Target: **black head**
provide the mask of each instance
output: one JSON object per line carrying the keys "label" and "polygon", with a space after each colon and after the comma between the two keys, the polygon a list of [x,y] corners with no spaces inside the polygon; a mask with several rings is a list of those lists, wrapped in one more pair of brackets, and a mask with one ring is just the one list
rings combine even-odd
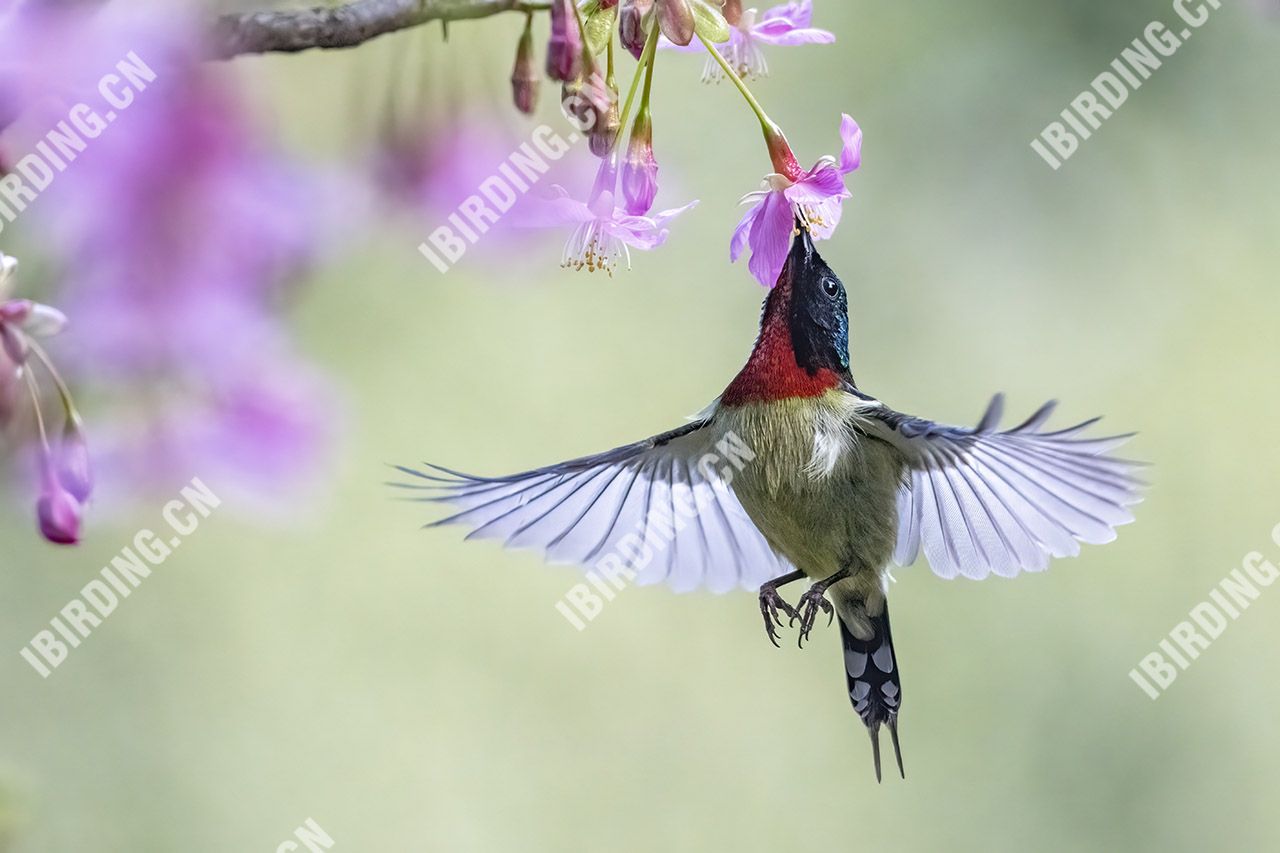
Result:
{"label": "black head", "polygon": [[848,376],[850,367],[848,344],[848,310],[845,289],[839,278],[817,253],[809,233],[800,227],[795,237],[779,284],[790,283],[789,315],[787,319],[796,360],[800,367],[811,375],[824,368]]}

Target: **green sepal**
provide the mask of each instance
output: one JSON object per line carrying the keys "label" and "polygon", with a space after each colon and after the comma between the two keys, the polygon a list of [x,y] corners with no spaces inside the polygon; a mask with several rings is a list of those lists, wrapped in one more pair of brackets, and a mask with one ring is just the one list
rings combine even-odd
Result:
{"label": "green sepal", "polygon": [[715,4],[700,0],[694,0],[691,4],[695,19],[695,31],[697,35],[713,43],[722,43],[730,40],[730,26]]}
{"label": "green sepal", "polygon": [[594,56],[603,56],[614,33],[618,8],[616,5],[607,9],[594,9],[585,20],[584,30],[584,39],[589,49]]}

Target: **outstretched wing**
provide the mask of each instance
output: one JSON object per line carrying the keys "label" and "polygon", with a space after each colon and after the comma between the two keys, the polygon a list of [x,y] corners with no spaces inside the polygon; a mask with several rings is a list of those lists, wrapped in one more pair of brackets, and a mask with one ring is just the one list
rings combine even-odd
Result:
{"label": "outstretched wing", "polygon": [[1040,431],[1057,404],[1048,402],[1024,423],[1006,431],[997,430],[1004,403],[1002,395],[995,396],[976,428],[941,425],[875,405],[861,410],[871,424],[864,429],[898,447],[907,461],[907,474],[898,494],[899,531],[893,562],[905,566],[914,562],[922,548],[934,572],[948,579],[960,575],[981,580],[992,573],[1002,576],[1046,569],[1050,558],[1078,555],[1081,543],[1106,543],[1115,538],[1114,527],[1134,520],[1127,507],[1140,502],[1142,482],[1133,475],[1139,464],[1108,455],[1131,435],[1087,439],[1081,434],[1098,419],[1053,432]]}
{"label": "outstretched wing", "polygon": [[666,583],[679,592],[704,587],[717,593],[740,587],[755,590],[764,582],[790,570],[790,566],[771,549],[719,472],[732,469],[733,448],[718,443],[705,418],[666,433],[607,452],[509,476],[492,478],[476,477],[433,466],[430,473],[400,467],[418,482],[394,484],[428,492],[418,500],[445,503],[456,511],[431,525],[460,524],[472,528],[467,538],[495,538],[512,547],[540,550],[550,562],[578,564],[606,576],[624,565],[636,584]]}

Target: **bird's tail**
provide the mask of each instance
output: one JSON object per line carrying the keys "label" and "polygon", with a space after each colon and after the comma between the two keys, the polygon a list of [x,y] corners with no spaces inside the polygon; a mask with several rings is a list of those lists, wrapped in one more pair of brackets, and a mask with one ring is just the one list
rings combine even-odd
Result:
{"label": "bird's tail", "polygon": [[871,615],[863,601],[849,602],[848,612],[840,612],[840,629],[849,696],[854,708],[868,729],[872,744],[877,781],[881,780],[881,763],[878,732],[883,723],[889,730],[900,774],[905,778],[897,731],[897,718],[901,703],[901,686],[891,633],[887,606],[881,602],[879,615]]}

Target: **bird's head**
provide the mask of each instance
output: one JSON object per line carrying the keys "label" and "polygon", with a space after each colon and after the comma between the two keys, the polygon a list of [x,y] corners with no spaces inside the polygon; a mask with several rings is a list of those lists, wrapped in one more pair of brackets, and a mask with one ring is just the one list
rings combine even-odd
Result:
{"label": "bird's head", "polygon": [[768,322],[770,302],[778,302],[777,310],[785,310],[792,347],[799,367],[811,374],[824,369],[847,375],[850,367],[848,348],[848,305],[843,283],[818,254],[808,231],[801,228],[794,239],[789,256],[778,282],[766,303],[762,324]]}
{"label": "bird's head", "polygon": [[778,281],[765,300],[759,336],[747,364],[723,395],[723,402],[730,404],[759,400],[771,400],[819,395],[844,383],[852,383],[848,345],[848,314],[846,293],[842,282],[818,254],[808,231],[799,227]]}

